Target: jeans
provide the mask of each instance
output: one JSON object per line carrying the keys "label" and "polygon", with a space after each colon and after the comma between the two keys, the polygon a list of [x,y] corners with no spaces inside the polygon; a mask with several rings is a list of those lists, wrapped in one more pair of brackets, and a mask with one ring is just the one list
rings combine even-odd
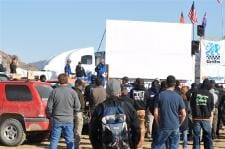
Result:
{"label": "jeans", "polygon": [[57,149],[57,145],[61,136],[61,132],[63,132],[63,134],[67,147],[67,149],[75,149],[74,142],[74,135],[73,131],[74,125],[73,123],[60,123],[53,120],[51,135],[49,149]]}
{"label": "jeans", "polygon": [[204,149],[213,149],[213,145],[211,133],[211,128],[210,121],[204,120],[194,120],[193,123],[193,149],[200,149],[200,141],[201,127],[203,130],[203,135],[204,145]]}
{"label": "jeans", "polygon": [[188,130],[184,130],[182,133],[183,139],[183,149],[187,149],[188,143]]}
{"label": "jeans", "polygon": [[159,127],[159,131],[158,133],[154,144],[153,149],[163,149],[165,143],[168,139],[168,145],[169,149],[178,149],[179,147],[179,128],[177,129],[160,129]]}

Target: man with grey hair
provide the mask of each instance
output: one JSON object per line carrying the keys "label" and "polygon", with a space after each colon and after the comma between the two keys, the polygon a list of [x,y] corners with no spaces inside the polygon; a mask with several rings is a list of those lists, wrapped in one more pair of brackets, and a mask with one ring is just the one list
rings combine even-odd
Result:
{"label": "man with grey hair", "polygon": [[[90,131],[89,133],[91,142],[94,149],[105,148],[122,148],[124,149],[129,148],[134,149],[136,148],[140,138],[140,133],[139,122],[136,111],[132,106],[132,105],[128,103],[121,100],[120,101],[121,90],[120,83],[118,80],[114,79],[110,79],[106,85],[107,99],[96,107],[93,113],[90,123]],[[114,133],[113,129],[114,129],[117,128],[116,132],[119,132],[115,134]],[[112,121],[114,122],[109,125],[107,124]],[[125,128],[121,128],[123,127],[121,126],[128,126]],[[126,128],[126,132],[125,133],[123,132]],[[110,116],[110,119],[106,119],[109,118]],[[118,135],[123,134],[120,136]],[[109,127],[104,127],[107,126]],[[114,126],[116,127],[111,127]]]}

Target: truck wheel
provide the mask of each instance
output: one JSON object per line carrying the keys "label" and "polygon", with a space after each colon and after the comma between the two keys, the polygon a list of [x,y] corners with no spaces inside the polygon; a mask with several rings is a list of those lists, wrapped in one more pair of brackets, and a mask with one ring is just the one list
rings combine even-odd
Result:
{"label": "truck wheel", "polygon": [[26,137],[24,136],[26,136],[23,129],[22,124],[17,119],[9,118],[10,119],[5,119],[0,125],[0,141],[5,145],[10,146],[14,146],[22,144]]}

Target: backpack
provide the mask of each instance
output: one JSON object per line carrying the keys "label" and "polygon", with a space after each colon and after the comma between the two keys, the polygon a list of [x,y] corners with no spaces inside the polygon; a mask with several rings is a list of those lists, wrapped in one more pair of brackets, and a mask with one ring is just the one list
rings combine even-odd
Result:
{"label": "backpack", "polygon": [[123,109],[119,106],[113,106],[109,107],[105,106],[102,119],[102,136],[103,148],[112,149],[126,149],[130,148],[129,145],[128,140],[129,142],[128,135],[128,130],[126,120],[126,116]]}

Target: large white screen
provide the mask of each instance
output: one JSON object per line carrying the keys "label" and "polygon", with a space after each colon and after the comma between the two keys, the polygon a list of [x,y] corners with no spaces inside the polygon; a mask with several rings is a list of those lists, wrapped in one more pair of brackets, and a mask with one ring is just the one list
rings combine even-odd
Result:
{"label": "large white screen", "polygon": [[165,79],[169,75],[174,75],[177,79],[188,80],[193,80],[194,76],[194,72],[193,61],[191,55],[191,45],[192,27],[190,24],[168,23],[151,22],[131,21],[127,21],[107,20],[106,25],[106,63],[109,64],[109,76],[112,78],[120,78],[124,76],[127,76],[131,78],[136,78],[138,77],[152,79],[156,78]]}

